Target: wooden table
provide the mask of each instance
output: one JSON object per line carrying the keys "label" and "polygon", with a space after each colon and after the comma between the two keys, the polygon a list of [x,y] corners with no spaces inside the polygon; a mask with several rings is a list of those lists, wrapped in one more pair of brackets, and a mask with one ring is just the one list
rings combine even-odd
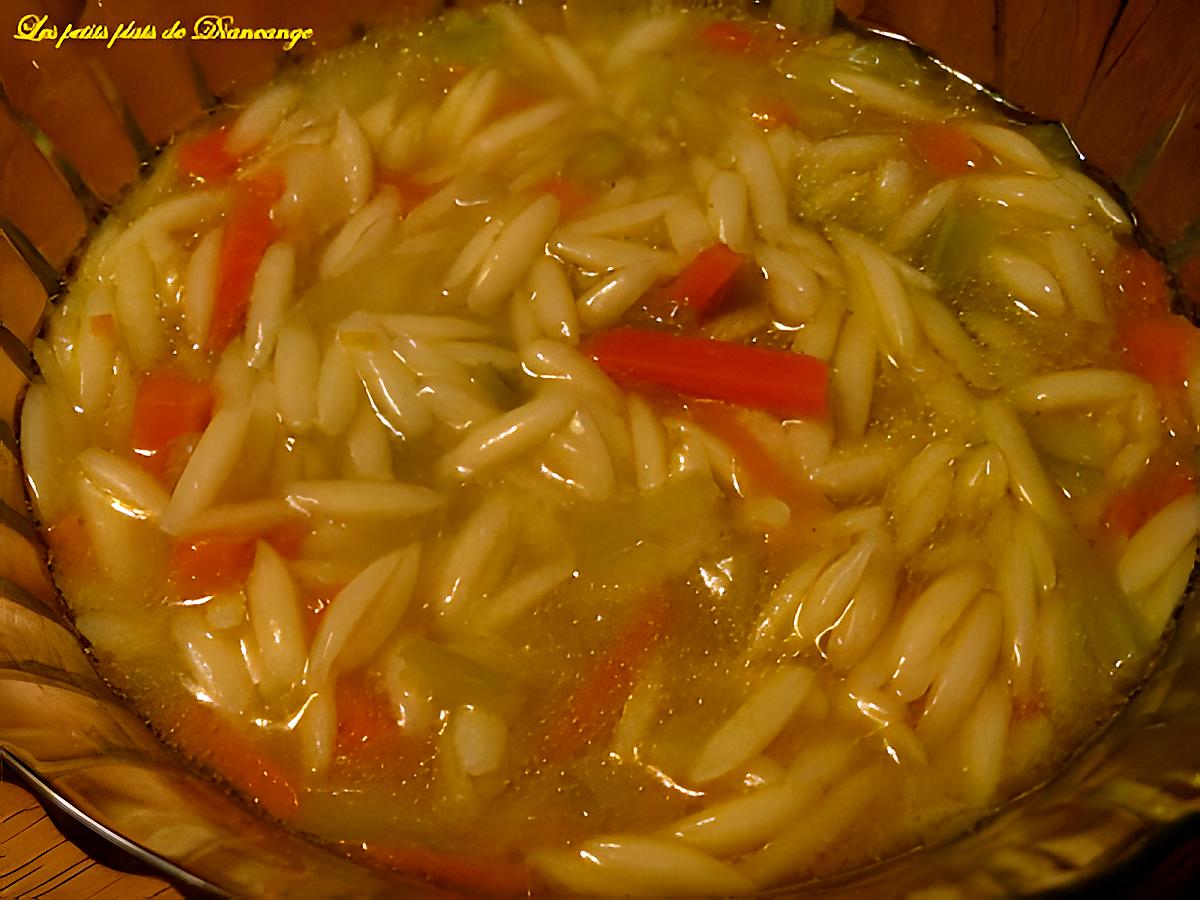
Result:
{"label": "wooden table", "polygon": [[182,896],[162,879],[134,873],[137,863],[85,833],[76,837],[107,863],[129,870],[122,871],[106,866],[67,838],[49,819],[40,803],[21,785],[15,782],[13,773],[0,765],[0,898],[8,900],[141,900],[148,898],[171,900]]}

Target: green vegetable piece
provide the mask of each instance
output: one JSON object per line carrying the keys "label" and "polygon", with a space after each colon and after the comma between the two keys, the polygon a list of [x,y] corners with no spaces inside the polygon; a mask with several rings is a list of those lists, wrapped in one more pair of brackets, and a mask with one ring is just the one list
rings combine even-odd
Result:
{"label": "green vegetable piece", "polygon": [[604,181],[612,178],[624,168],[630,152],[623,141],[617,134],[605,131],[594,134],[568,161],[565,168],[566,174],[575,179],[584,182]]}
{"label": "green vegetable piece", "polygon": [[928,250],[925,269],[932,274],[944,288],[951,288],[960,284],[979,264],[986,251],[994,244],[997,236],[997,229],[993,220],[978,208],[952,203],[941,216]]}
{"label": "green vegetable piece", "polygon": [[831,30],[836,9],[835,0],[774,0],[771,5],[769,14],[771,19],[785,26],[800,29],[813,34],[826,34]]}
{"label": "green vegetable piece", "polygon": [[503,37],[499,25],[491,18],[478,15],[466,10],[454,10],[447,16],[436,40],[435,51],[438,58],[444,62],[471,65],[478,65],[493,59],[498,55],[503,43]]}

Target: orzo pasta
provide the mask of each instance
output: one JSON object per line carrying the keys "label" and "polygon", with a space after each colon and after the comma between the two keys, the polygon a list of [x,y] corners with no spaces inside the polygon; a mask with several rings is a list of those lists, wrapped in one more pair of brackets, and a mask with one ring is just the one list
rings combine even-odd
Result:
{"label": "orzo pasta", "polygon": [[383,34],[296,71],[177,142],[98,231],[35,351],[42,375],[23,405],[23,459],[58,581],[104,673],[173,744],[271,818],[378,864],[477,892],[737,893],[843,870],[956,832],[1045,776],[1117,706],[1154,656],[1194,566],[1198,515],[1193,470],[1200,399],[1197,331],[1172,311],[1164,271],[1133,239],[1129,219],[1046,126],[1023,124],[894,41],[820,27],[819,4],[777,4],[776,21],[738,10],[571,2],[453,13],[423,28]]}

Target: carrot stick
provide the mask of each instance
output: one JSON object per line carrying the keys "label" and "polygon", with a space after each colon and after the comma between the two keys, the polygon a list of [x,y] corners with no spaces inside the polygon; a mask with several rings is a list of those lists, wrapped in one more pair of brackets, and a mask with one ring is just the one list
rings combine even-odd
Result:
{"label": "carrot stick", "polygon": [[360,674],[339,679],[335,691],[338,721],[335,752],[336,756],[367,757],[385,759],[401,756],[414,742],[402,731],[386,695],[370,680]]}
{"label": "carrot stick", "polygon": [[1154,386],[1158,391],[1161,399],[1165,394],[1184,391],[1200,351],[1200,332],[1186,317],[1175,315],[1168,315],[1160,318],[1130,318],[1118,323],[1117,341],[1122,351],[1125,367]]}
{"label": "carrot stick", "polygon": [[662,288],[660,295],[673,309],[689,309],[699,321],[704,319],[718,308],[728,292],[734,278],[745,262],[746,257],[721,243],[716,243],[703,250],[674,278]]}
{"label": "carrot stick", "polygon": [[558,719],[547,740],[546,751],[548,759],[563,760],[576,756],[613,726],[646,658],[664,630],[669,603],[660,595],[648,599],[621,632],[615,641],[583,678],[566,704],[563,717]]}
{"label": "carrot stick", "polygon": [[293,559],[307,530],[300,524],[288,524],[275,527],[263,533],[249,532],[200,535],[176,541],[172,546],[169,562],[170,579],[182,599],[196,599],[239,588],[245,584],[253,565],[258,539],[266,540],[282,556]]}
{"label": "carrot stick", "polygon": [[559,175],[548,179],[538,185],[534,191],[551,194],[559,200],[561,216],[565,219],[570,217],[591,202],[595,193],[577,181]]}
{"label": "carrot stick", "polygon": [[196,382],[166,370],[148,374],[138,382],[134,405],[134,412],[131,439],[133,448],[138,455],[150,457],[166,449],[169,444],[181,436],[203,432],[211,418],[214,399],[212,387],[208,383]]}
{"label": "carrot stick", "polygon": [[229,153],[227,148],[228,130],[223,126],[207,132],[181,145],[178,152],[177,161],[181,173],[195,180],[212,183],[221,183],[229,180],[236,172],[240,163],[239,158]]}
{"label": "carrot stick", "polygon": [[1119,294],[1114,308],[1118,319],[1125,320],[1133,318],[1162,318],[1170,313],[1170,289],[1167,274],[1161,263],[1143,248],[1124,244],[1118,250],[1108,270],[1109,284],[1114,283]]}
{"label": "carrot stick", "polygon": [[1172,465],[1156,461],[1135,484],[1117,491],[1107,505],[1103,517],[1103,524],[1110,534],[1122,538],[1128,538],[1159,511],[1178,498],[1194,491],[1196,486],[1196,474],[1189,465],[1182,461]]}
{"label": "carrot stick", "polygon": [[406,846],[380,842],[368,842],[359,844],[342,843],[346,851],[384,868],[411,875],[441,886],[489,896],[525,896],[531,892],[532,874],[526,864],[506,860],[482,858],[478,856],[443,852],[420,846]]}
{"label": "carrot stick", "polygon": [[268,247],[279,235],[271,216],[271,209],[283,192],[282,178],[276,173],[267,173],[252,181],[245,182],[229,215],[219,255],[216,296],[207,344],[211,349],[222,350],[243,330],[248,310],[250,294],[259,264]]}
{"label": "carrot stick", "polygon": [[710,49],[718,52],[736,55],[748,53],[755,47],[756,40],[754,34],[742,26],[732,21],[717,21],[706,25],[700,32],[700,39],[703,44]]}
{"label": "carrot stick", "polygon": [[720,403],[694,403],[689,405],[690,416],[702,427],[727,445],[757,490],[786,500],[815,500],[816,496],[805,484],[770,454],[739,413],[738,408]]}
{"label": "carrot stick", "polygon": [[827,410],[827,365],[821,360],[796,353],[631,328],[621,328],[594,336],[582,348],[618,385],[663,387],[689,397],[721,401],[790,417],[823,416]]}
{"label": "carrot stick", "polygon": [[377,173],[376,180],[379,185],[393,187],[399,195],[402,213],[406,215],[439,189],[440,184],[431,184],[418,181],[409,173],[396,170],[383,169]]}
{"label": "carrot stick", "polygon": [[45,527],[45,540],[51,552],[51,564],[56,567],[61,565],[76,573],[86,571],[95,564],[90,541],[81,516],[69,514]]}
{"label": "carrot stick", "polygon": [[255,552],[255,541],[240,537],[236,538],[212,536],[174,542],[170,555],[169,566],[171,580],[182,599],[198,599],[237,588],[245,584],[253,563]]}
{"label": "carrot stick", "polygon": [[212,706],[188,702],[168,735],[178,746],[205,767],[211,770],[271,816],[286,822],[298,809],[298,798],[292,777],[278,761],[265,756],[250,738]]}
{"label": "carrot stick", "polygon": [[923,124],[913,127],[912,138],[917,152],[940,181],[974,172],[979,172],[991,167],[991,160],[986,152],[967,132],[951,124]]}

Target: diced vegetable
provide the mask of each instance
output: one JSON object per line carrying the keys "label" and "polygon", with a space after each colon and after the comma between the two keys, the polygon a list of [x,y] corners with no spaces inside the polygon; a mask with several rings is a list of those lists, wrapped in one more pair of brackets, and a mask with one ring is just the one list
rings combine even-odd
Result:
{"label": "diced vegetable", "polygon": [[1120,318],[1155,318],[1167,316],[1170,312],[1170,291],[1167,274],[1162,265],[1144,249],[1136,246],[1123,245],[1118,251],[1110,267],[1110,277],[1114,276],[1121,295],[1116,301],[1116,315]]}
{"label": "diced vegetable", "polygon": [[474,15],[470,10],[455,9],[447,14],[442,28],[437,32],[434,47],[434,51],[440,60],[461,65],[476,66],[495,57],[503,45],[503,34],[495,18]]}
{"label": "diced vegetable", "polygon": [[45,529],[45,539],[51,553],[51,562],[53,566],[61,566],[75,573],[87,572],[93,563],[91,546],[82,517],[75,514],[69,514],[50,524]]}
{"label": "diced vegetable", "polygon": [[565,171],[569,176],[581,181],[591,181],[611,178],[623,169],[629,156],[629,150],[625,142],[617,135],[610,131],[601,131],[590,135],[584,144],[568,160]]}
{"label": "diced vegetable", "polygon": [[394,170],[382,169],[376,173],[376,181],[378,185],[393,187],[399,195],[401,212],[405,215],[433,194],[441,185],[418,181],[410,173]]}
{"label": "diced vegetable", "polygon": [[773,95],[764,95],[751,100],[748,106],[750,117],[765,129],[770,130],[786,125],[795,126],[799,121],[794,109],[785,101]]}
{"label": "diced vegetable", "polygon": [[560,207],[560,217],[564,219],[569,218],[593,200],[593,192],[580,182],[560,175],[549,179],[539,185],[536,190],[542,193],[549,193],[558,199]]}
{"label": "diced vegetable", "polygon": [[282,525],[261,534],[255,533],[208,535],[176,541],[172,548],[169,563],[170,577],[181,599],[196,599],[239,588],[245,584],[253,563],[257,541],[266,539],[281,556],[288,558],[298,555],[300,545],[308,531],[299,525]]}
{"label": "diced vegetable", "polygon": [[960,283],[979,262],[985,253],[994,245],[997,235],[997,230],[993,219],[979,209],[963,208],[952,202],[940,218],[929,247],[925,269],[929,272],[945,287],[952,287]]}
{"label": "diced vegetable", "polygon": [[1173,501],[1195,490],[1197,474],[1183,462],[1171,465],[1156,461],[1138,482],[1116,492],[1106,507],[1103,519],[1105,528],[1113,535],[1124,538],[1131,536],[1154,515]]}
{"label": "diced vegetable", "polygon": [[710,49],[725,53],[740,54],[749,52],[754,47],[755,37],[751,32],[742,26],[732,21],[717,21],[707,25],[700,31],[700,40]]}
{"label": "diced vegetable", "polygon": [[770,4],[769,15],[772,20],[790,28],[795,28],[813,34],[825,34],[831,29],[836,9],[835,0],[775,0]]}
{"label": "diced vegetable", "polygon": [[306,628],[310,641],[319,631],[325,612],[334,598],[342,591],[346,584],[327,584],[317,583],[306,587],[302,594],[303,611]]}
{"label": "diced vegetable", "polygon": [[720,537],[720,492],[711,478],[700,474],[682,474],[671,478],[655,490],[631,492],[604,504],[581,505],[568,521],[567,532],[571,544],[579,549],[576,562],[581,578],[595,577],[605,585],[644,591],[654,590],[666,580],[684,573],[705,549]]}
{"label": "diced vegetable", "polygon": [[1147,319],[1127,319],[1118,326],[1117,336],[1127,369],[1155,386],[1161,396],[1184,388],[1200,351],[1200,331],[1186,318],[1176,315],[1169,315],[1161,318]]}
{"label": "diced vegetable", "polygon": [[116,340],[118,333],[115,317],[111,313],[99,314],[89,318],[89,325],[91,330],[94,335],[110,340]]}
{"label": "diced vegetable", "polygon": [[1127,369],[1152,384],[1168,416],[1173,419],[1185,416],[1184,390],[1200,355],[1200,332],[1187,318],[1171,314],[1171,290],[1167,273],[1162,264],[1141,247],[1121,246],[1109,269],[1110,286],[1114,281],[1117,293],[1113,301],[1117,324],[1115,343]]}
{"label": "diced vegetable", "polygon": [[216,709],[193,701],[185,704],[169,735],[172,740],[195,756],[200,764],[212,770],[272,816],[286,822],[294,815],[299,805],[293,776],[280,761],[266,756],[246,734],[244,729],[227,721]]}
{"label": "diced vegetable", "polygon": [[219,257],[217,287],[211,326],[207,344],[210,349],[222,350],[244,329],[250,294],[258,267],[265,252],[279,234],[271,216],[271,209],[282,194],[282,181],[272,173],[244,183],[228,219]]}
{"label": "diced vegetable", "polygon": [[212,386],[207,383],[196,382],[168,371],[160,371],[143,377],[137,385],[131,439],[132,448],[143,465],[162,477],[172,466],[168,456],[171,448],[181,437],[203,433],[211,418],[214,401]]}
{"label": "diced vegetable", "polygon": [[623,386],[653,385],[695,398],[716,400],[768,411],[784,417],[819,417],[827,414],[827,365],[820,359],[790,352],[622,327],[593,337],[583,348],[609,376]]}
{"label": "diced vegetable", "polygon": [[360,673],[339,679],[336,687],[337,727],[335,755],[359,759],[383,760],[400,756],[414,741],[403,732],[387,697],[372,680]]}
{"label": "diced vegetable", "polygon": [[204,182],[219,183],[229,180],[236,172],[241,160],[227,151],[228,131],[224,126],[205,133],[180,146],[177,159],[180,172],[189,177]]}
{"label": "diced vegetable", "polygon": [[347,846],[347,850],[387,869],[415,876],[442,886],[495,897],[526,896],[531,890],[532,874],[525,864],[506,860],[488,859],[473,855],[460,855],[418,846],[401,846],[380,842],[368,842],[352,846]]}
{"label": "diced vegetable", "polygon": [[799,501],[804,505],[810,505],[820,500],[803,481],[788,470],[764,447],[735,407],[720,403],[695,403],[690,405],[691,416],[700,425],[727,445],[753,483],[753,489],[793,503]]}
{"label": "diced vegetable", "polygon": [[278,554],[286,559],[294,559],[300,556],[304,542],[308,538],[309,530],[307,525],[302,522],[288,522],[277,526],[266,533],[263,537],[273,548]]}
{"label": "diced vegetable", "polygon": [[913,127],[912,138],[916,150],[939,181],[990,168],[992,160],[989,154],[966,132],[952,124],[921,124]]}
{"label": "diced vegetable", "polygon": [[673,307],[686,309],[693,313],[697,319],[702,319],[716,310],[728,292],[734,277],[745,263],[745,256],[734,251],[722,243],[717,243],[701,251],[685,269],[663,287],[660,294],[661,298]]}
{"label": "diced vegetable", "polygon": [[249,540],[214,536],[176,542],[172,548],[169,564],[171,579],[182,599],[197,599],[240,587],[245,584],[254,559],[255,541]]}
{"label": "diced vegetable", "polygon": [[647,657],[664,632],[670,605],[665,598],[657,595],[646,599],[609,648],[584,676],[564,708],[563,717],[557,720],[548,737],[546,748],[547,757],[553,760],[566,760],[574,757],[613,727]]}
{"label": "diced vegetable", "polygon": [[464,705],[477,705],[491,709],[505,716],[516,715],[524,701],[524,696],[518,683],[509,675],[452,648],[421,637],[405,642],[400,652],[406,665],[422,683],[431,686],[435,701],[439,707],[446,709]]}

